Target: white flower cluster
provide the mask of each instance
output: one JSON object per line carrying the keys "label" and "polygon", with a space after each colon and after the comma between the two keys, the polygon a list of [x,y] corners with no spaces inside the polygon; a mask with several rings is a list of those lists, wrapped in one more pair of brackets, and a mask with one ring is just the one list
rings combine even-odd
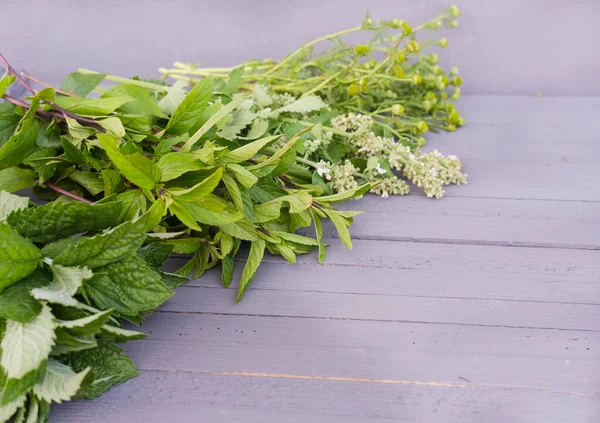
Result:
{"label": "white flower cluster", "polygon": [[388,198],[390,194],[393,195],[404,195],[410,193],[410,188],[406,182],[397,178],[394,174],[393,176],[381,180],[381,183],[371,190],[371,192],[379,195],[383,198]]}
{"label": "white flower cluster", "polygon": [[467,175],[461,172],[461,164],[456,156],[444,156],[436,150],[429,153],[421,154],[413,160],[408,161],[402,170],[403,175],[412,181],[412,183],[424,189],[427,197],[441,198],[445,192],[442,186],[450,184],[466,184]]}
{"label": "white flower cluster", "polygon": [[370,116],[359,114],[354,113],[350,113],[345,115],[340,115],[334,118],[331,122],[333,127],[337,129],[345,132],[354,133],[358,136],[358,133],[369,132],[373,124],[373,120]]}
{"label": "white flower cluster", "polygon": [[358,184],[354,177],[354,173],[358,172],[359,169],[354,166],[348,159],[341,165],[331,163],[321,160],[316,168],[317,174],[326,180],[332,182],[333,188],[336,192],[344,192],[351,189],[356,188]]}
{"label": "white flower cluster", "polygon": [[261,109],[256,112],[256,117],[263,120],[267,120],[270,118],[271,118],[272,109],[269,107],[264,107],[266,108]]}
{"label": "white flower cluster", "polygon": [[274,103],[279,107],[283,107],[288,105],[296,101],[296,97],[288,93],[276,93],[271,95],[271,97]]}

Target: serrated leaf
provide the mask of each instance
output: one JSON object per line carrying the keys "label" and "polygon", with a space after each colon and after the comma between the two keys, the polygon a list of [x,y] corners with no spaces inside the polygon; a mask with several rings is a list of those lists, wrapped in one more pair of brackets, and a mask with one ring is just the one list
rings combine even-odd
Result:
{"label": "serrated leaf", "polygon": [[109,320],[112,310],[106,310],[101,312],[77,319],[73,320],[56,320],[55,322],[57,327],[69,329],[71,333],[84,336],[90,336],[99,333],[102,328],[106,323]]}
{"label": "serrated leaf", "polygon": [[85,283],[85,292],[100,308],[105,309],[111,308],[120,313],[127,315],[134,315],[142,311],[153,309],[157,307],[172,296],[173,292],[164,285],[159,274],[154,271],[141,259],[137,257],[131,257],[97,269],[93,278]]}
{"label": "serrated leaf", "polygon": [[72,96],[74,97],[63,96],[55,98],[54,103],[61,107],[78,115],[83,116],[95,117],[98,116],[105,116],[113,112],[122,105],[132,100],[132,98],[128,96],[123,96],[107,98],[88,98]]}
{"label": "serrated leaf", "polygon": [[95,120],[107,133],[115,136],[121,138],[126,135],[126,131],[121,120],[117,117],[107,117],[107,118]]}
{"label": "serrated leaf", "polygon": [[[34,187],[37,182],[37,176],[35,172],[29,169],[25,169],[17,167],[10,167],[0,171],[0,191],[14,192],[22,189]],[[0,200],[0,207],[2,207],[2,200]]]}
{"label": "serrated leaf", "polygon": [[0,291],[33,272],[37,268],[40,255],[40,250],[28,240],[24,238],[17,232],[4,224],[0,223]]}
{"label": "serrated leaf", "polygon": [[78,202],[69,203],[53,202],[43,206],[14,212],[8,216],[7,223],[21,234],[34,242],[45,243],[89,231],[94,231],[116,226],[120,221],[120,214],[123,206],[118,202],[114,202],[94,205]]}
{"label": "serrated leaf", "polygon": [[27,209],[29,202],[29,198],[20,196],[14,195],[0,189],[0,222],[4,221],[11,213],[21,210]]}
{"label": "serrated leaf", "polygon": [[144,246],[137,251],[137,255],[145,261],[149,266],[157,268],[161,267],[168,258],[172,251],[173,251],[174,245],[169,243],[161,242],[153,242]]}
{"label": "serrated leaf", "polygon": [[16,400],[6,405],[0,407],[0,422],[8,422],[11,417],[16,413],[19,408],[23,407],[27,398],[27,395],[23,395]]}
{"label": "serrated leaf", "polygon": [[90,269],[86,267],[67,267],[59,265],[51,265],[53,276],[52,283],[46,287],[32,289],[31,294],[35,299],[47,301],[51,303],[56,303],[68,306],[72,306],[76,307],[78,302],[73,297],[82,284],[84,280],[91,278],[93,275]]}
{"label": "serrated leaf", "polygon": [[285,106],[275,110],[271,114],[276,117],[279,113],[300,113],[302,114],[322,109],[327,107],[327,104],[319,97],[314,95],[310,95],[301,98]]}
{"label": "serrated leaf", "polygon": [[16,79],[17,78],[13,75],[9,74],[8,69],[6,69],[4,74],[2,78],[0,78],[0,98],[2,98],[6,92],[8,88]]}
{"label": "serrated leaf", "polygon": [[299,213],[307,209],[312,203],[313,199],[311,195],[304,191],[295,192],[297,193],[282,196],[265,203],[256,205],[254,208],[255,218],[255,223],[261,223],[276,219],[280,216],[282,206],[286,204],[290,206],[290,213]]}
{"label": "serrated leaf", "polygon": [[126,222],[114,228],[92,237],[84,236],[73,239],[65,239],[45,246],[42,251],[45,256],[51,258],[55,264],[66,266],[76,266],[83,265],[92,269],[118,261],[125,257],[134,255],[145,239],[148,221],[148,216],[144,215],[136,220]]}
{"label": "serrated leaf", "polygon": [[76,394],[80,387],[83,380],[91,369],[89,367],[79,373],[75,373],[70,367],[50,358],[48,362],[46,373],[41,381],[33,387],[33,393],[40,399],[49,402],[54,402],[59,403],[70,400]]}
{"label": "serrated leaf", "polygon": [[0,345],[2,349],[2,358],[0,363],[5,370],[6,374],[9,379],[20,379],[28,373],[38,368],[48,356],[54,344],[55,335],[54,330],[54,318],[51,310],[47,305],[43,305],[41,313],[28,323],[22,323],[11,320],[7,321],[5,333]]}
{"label": "serrated leaf", "polygon": [[155,188],[157,182],[161,180],[162,175],[160,169],[150,160],[140,153],[128,154],[122,154],[117,147],[118,138],[107,134],[97,134],[98,139],[116,168],[129,180],[140,187],[149,190]]}
{"label": "serrated leaf", "polygon": [[310,246],[318,246],[318,241],[312,238],[292,233],[272,230],[270,234],[278,236],[283,239],[290,242]]}
{"label": "serrated leaf", "polygon": [[228,120],[217,134],[219,136],[226,139],[232,140],[236,138],[241,131],[251,124],[256,117],[256,114],[245,108],[241,108],[231,113]]}
{"label": "serrated leaf", "polygon": [[[143,87],[131,84],[120,84],[114,86],[102,93],[103,98],[122,96],[130,96],[133,100],[119,107],[118,111],[122,113],[134,115],[148,115],[160,118],[167,118],[167,116],[158,105],[156,101],[152,98],[149,90]],[[183,95],[185,96],[185,90]]]}
{"label": "serrated leaf", "polygon": [[185,89],[187,85],[186,81],[178,80],[170,87],[166,87],[167,93],[158,103],[159,108],[167,115],[171,116],[186,97],[187,93]]}
{"label": "serrated leaf", "polygon": [[73,143],[63,136],[61,139],[61,143],[63,147],[66,158],[77,165],[82,166],[86,164],[86,160],[84,155],[79,148],[74,145]]}
{"label": "serrated leaf", "polygon": [[261,107],[265,107],[270,105],[274,102],[271,97],[267,92],[263,86],[259,84],[255,84],[252,98],[257,105]]}
{"label": "serrated leaf", "polygon": [[10,320],[26,323],[30,321],[39,314],[42,308],[42,304],[31,296],[30,291],[35,288],[39,288],[48,284],[50,280],[46,273],[40,270],[38,270],[0,292],[0,316]]}
{"label": "serrated leaf", "polygon": [[226,94],[231,95],[237,92],[240,87],[243,80],[244,64],[233,69],[229,74],[226,87],[223,91]]}
{"label": "serrated leaf", "polygon": [[0,406],[5,406],[19,398],[30,390],[43,376],[46,370],[47,362],[45,359],[39,367],[31,371],[21,378],[19,379],[8,379],[1,390],[1,402]]}
{"label": "serrated leaf", "polygon": [[248,258],[242,274],[238,288],[238,293],[236,299],[236,303],[240,301],[251,284],[255,276],[257,270],[264,256],[265,244],[263,240],[252,241]]}
{"label": "serrated leaf", "polygon": [[106,75],[104,74],[84,74],[77,72],[75,72],[68,75],[61,83],[60,88],[62,90],[80,97],[86,97],[90,93],[103,81]]}
{"label": "serrated leaf", "polygon": [[237,221],[241,219],[243,215],[230,205],[216,196],[207,195],[209,196],[197,200],[193,203],[185,202],[176,202],[168,208],[171,210],[183,210],[192,221],[212,225],[216,225],[225,224]]}
{"label": "serrated leaf", "polygon": [[170,195],[177,201],[182,202],[194,202],[210,194],[218,185],[221,179],[223,172],[223,168],[219,168],[204,180],[190,188],[186,189],[176,190],[175,189],[169,190]]}
{"label": "serrated leaf", "polygon": [[124,329],[110,325],[104,325],[102,330],[108,334],[117,342],[126,342],[130,341],[143,339],[148,336],[144,333],[136,331]]}
{"label": "serrated leaf", "polygon": [[214,82],[211,76],[203,79],[194,86],[183,100],[177,107],[167,125],[165,129],[165,133],[170,133],[178,135],[189,131],[194,124],[196,119],[205,109],[212,95],[212,91]]}
{"label": "serrated leaf", "polygon": [[172,180],[177,178],[185,173],[206,168],[206,165],[199,160],[194,154],[178,152],[173,152],[171,153],[167,153],[161,156],[157,163],[158,168],[160,168],[162,173],[161,181],[164,182]]}
{"label": "serrated leaf", "polygon": [[188,278],[172,273],[163,272],[159,272],[159,273],[164,284],[170,289],[174,289],[190,281]]}
{"label": "serrated leaf", "polygon": [[222,157],[221,160],[226,163],[240,163],[248,160],[255,156],[259,151],[271,143],[281,138],[281,135],[277,135],[266,137],[261,139],[247,144],[229,152]]}
{"label": "serrated leaf", "polygon": [[139,374],[132,361],[119,347],[106,343],[100,343],[97,348],[80,352],[74,352],[61,359],[64,363],[70,366],[74,371],[79,372],[84,371],[86,368],[91,367],[91,373],[95,379],[90,385],[82,387],[75,397],[79,398],[92,399],[102,394],[112,386],[123,382]]}
{"label": "serrated leaf", "polygon": [[311,209],[311,212],[315,227],[316,236],[318,244],[319,250],[318,259],[320,264],[323,264],[326,254],[326,245],[322,242],[323,234],[323,229],[321,221],[318,215]]}

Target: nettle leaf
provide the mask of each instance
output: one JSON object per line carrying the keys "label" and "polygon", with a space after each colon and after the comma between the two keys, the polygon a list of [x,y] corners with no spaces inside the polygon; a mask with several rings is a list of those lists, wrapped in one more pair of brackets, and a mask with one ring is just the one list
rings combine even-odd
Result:
{"label": "nettle leaf", "polygon": [[222,161],[226,163],[240,163],[248,160],[255,156],[260,150],[268,145],[273,142],[281,138],[281,135],[277,135],[266,137],[261,139],[247,144],[234,150],[230,151],[221,158]]}
{"label": "nettle leaf", "polygon": [[40,250],[28,240],[24,238],[17,232],[4,224],[0,223],[0,291],[33,272],[37,268],[40,257]]}
{"label": "nettle leaf", "polygon": [[260,239],[251,243],[249,255],[241,277],[239,286],[238,287],[238,293],[236,299],[236,303],[241,301],[246,291],[251,284],[255,276],[259,266],[263,258],[265,249],[265,241]]}
{"label": "nettle leaf", "polygon": [[82,285],[83,281],[91,278],[94,274],[86,267],[67,267],[59,265],[51,265],[53,276],[52,283],[46,287],[37,288],[31,289],[31,295],[38,300],[44,300],[53,303],[69,306],[78,307],[78,301],[73,297],[78,290]]}
{"label": "nettle leaf", "polygon": [[78,391],[84,379],[91,369],[90,366],[79,373],[75,373],[70,367],[50,358],[47,367],[46,372],[42,380],[33,387],[33,392],[36,397],[47,402],[54,402],[59,403],[70,400]]}
{"label": "nettle leaf", "polygon": [[[147,337],[147,335],[141,332],[130,330],[128,330],[113,326],[109,325],[103,325],[102,331],[107,334],[116,342],[126,342],[130,341],[143,339]],[[187,281],[187,278],[182,278],[184,279]],[[178,275],[173,275],[179,277]]]}
{"label": "nettle leaf", "polygon": [[199,114],[203,112],[207,105],[212,95],[212,91],[214,82],[212,78],[208,77],[203,79],[193,87],[182,102],[178,106],[174,112],[165,129],[165,133],[170,133],[178,135],[189,131],[194,124]]}
{"label": "nettle leaf", "polygon": [[173,152],[172,153],[168,153],[161,156],[157,163],[158,168],[160,168],[162,175],[161,182],[169,181],[177,178],[185,173],[206,168],[206,165],[199,160],[193,153]]}
{"label": "nettle leaf", "polygon": [[90,93],[103,81],[106,76],[105,74],[86,74],[75,72],[68,75],[61,83],[60,88],[62,90],[80,97],[85,97]]}
{"label": "nettle leaf", "polygon": [[174,294],[163,284],[160,275],[154,271],[139,257],[131,257],[96,269],[94,277],[85,283],[85,292],[98,306],[104,309],[110,308],[125,315],[135,315],[140,312],[156,308]]}
{"label": "nettle leaf", "polygon": [[56,326],[62,328],[67,329],[74,334],[88,336],[97,334],[107,322],[109,320],[112,310],[107,310],[101,312],[77,319],[73,320],[56,320]]}
{"label": "nettle leaf", "polygon": [[123,96],[107,98],[89,98],[72,96],[74,97],[61,96],[56,98],[53,102],[57,105],[80,116],[88,116],[92,117],[101,116],[105,116],[111,113],[124,104],[132,100],[132,98],[128,96]]}
{"label": "nettle leaf", "polygon": [[16,167],[11,167],[0,171],[0,191],[14,192],[22,189],[34,187],[37,183],[37,175],[33,170]]}
{"label": "nettle leaf", "polygon": [[44,206],[16,211],[8,216],[7,223],[25,237],[35,242],[45,243],[90,231],[95,231],[119,225],[122,206],[121,202],[114,202],[92,205],[80,202],[65,203],[59,202],[53,202]]}
{"label": "nettle leaf", "polygon": [[235,94],[239,89],[243,81],[244,65],[242,65],[237,67],[231,71],[228,77],[227,84],[223,92],[228,95]]}
{"label": "nettle leaf", "polygon": [[0,222],[5,220],[11,213],[21,210],[27,209],[29,202],[29,198],[20,196],[14,195],[0,189]]}
{"label": "nettle leaf", "polygon": [[97,348],[84,351],[71,353],[66,356],[61,357],[61,361],[72,368],[76,372],[81,372],[85,370],[89,367],[95,380],[91,384],[83,386],[76,394],[76,398],[94,399],[109,389],[114,385],[122,383],[130,378],[138,376],[139,373],[131,359],[117,346],[107,343],[99,343]]}
{"label": "nettle leaf", "polygon": [[242,131],[244,129],[253,122],[256,117],[256,113],[251,111],[246,108],[241,108],[231,113],[228,120],[217,134],[219,136],[226,139],[232,140],[237,138],[237,137]]}
{"label": "nettle leaf", "polygon": [[144,246],[137,251],[137,255],[145,261],[148,265],[152,267],[157,268],[161,267],[168,258],[173,250],[174,246],[173,244],[161,242],[154,242]]}
{"label": "nettle leaf", "polygon": [[40,302],[33,298],[30,292],[32,289],[39,288],[48,284],[51,280],[46,273],[38,269],[31,274],[22,279],[0,292],[0,317],[19,322],[26,323],[30,321],[40,313],[42,306]]}
{"label": "nettle leaf", "polygon": [[35,150],[36,146],[37,135],[40,128],[40,125],[38,120],[34,118],[25,118],[22,122],[19,130],[4,143],[0,148],[0,170],[19,165],[25,158]]}
{"label": "nettle leaf", "polygon": [[177,201],[182,202],[194,202],[210,194],[218,185],[221,179],[223,172],[223,168],[218,168],[215,172],[199,183],[190,188],[178,190],[173,189],[169,190],[170,195]]}
{"label": "nettle leaf", "polygon": [[21,378],[19,379],[8,379],[2,388],[4,388],[1,392],[1,402],[0,407],[5,406],[21,397],[23,395],[27,393],[43,376],[46,370],[47,364],[47,360],[44,360],[37,369],[31,371]]}
{"label": "nettle leaf", "polygon": [[6,372],[8,379],[20,379],[28,373],[38,368],[48,356],[54,344],[55,336],[54,330],[55,324],[51,309],[47,305],[43,305],[41,313],[28,323],[22,323],[10,320],[7,321],[4,336],[0,345],[2,349],[2,357],[0,363]]}
{"label": "nettle leaf", "polygon": [[117,147],[118,138],[107,134],[97,134],[98,139],[116,168],[129,180],[140,187],[149,190],[155,188],[156,183],[160,181],[162,176],[161,171],[151,160],[139,153],[129,154],[122,154]]}
{"label": "nettle leaf", "polygon": [[276,117],[279,113],[300,113],[302,114],[322,109],[328,107],[326,103],[319,97],[314,95],[310,95],[301,98],[285,106],[275,110],[271,114]]}
{"label": "nettle leaf", "polygon": [[258,106],[262,107],[266,107],[274,103],[271,97],[263,86],[259,84],[255,84],[252,99]]}
{"label": "nettle leaf", "polygon": [[26,394],[22,396],[10,403],[6,405],[0,406],[0,422],[7,422],[17,411],[19,409],[24,406],[27,398]]}
{"label": "nettle leaf", "polygon": [[13,104],[9,103],[0,103],[0,147],[10,139],[13,135],[22,117],[14,112],[16,108]]}
{"label": "nettle leaf", "polygon": [[176,80],[172,87],[166,87],[167,94],[159,101],[158,106],[167,115],[171,116],[186,97],[187,93],[185,89],[187,86],[187,82],[180,80]]}
{"label": "nettle leaf", "polygon": [[125,257],[134,255],[145,240],[148,221],[146,214],[136,220],[127,222],[93,237],[83,236],[78,238],[61,240],[45,246],[42,250],[42,254],[52,259],[54,263],[66,266],[76,266],[83,265],[92,269],[118,261]]}

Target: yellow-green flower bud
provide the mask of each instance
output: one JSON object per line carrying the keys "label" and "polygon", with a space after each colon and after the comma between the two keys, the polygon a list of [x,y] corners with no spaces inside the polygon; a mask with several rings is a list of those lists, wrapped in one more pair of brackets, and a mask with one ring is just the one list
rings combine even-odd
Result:
{"label": "yellow-green flower bud", "polygon": [[446,126],[446,130],[450,132],[452,132],[456,130],[456,125],[454,124],[450,124]]}
{"label": "yellow-green flower bud", "polygon": [[450,122],[455,124],[459,122],[460,115],[459,114],[458,110],[454,109],[450,114],[448,118],[448,119]]}
{"label": "yellow-green flower bud", "polygon": [[391,110],[393,115],[401,115],[403,114],[405,110],[403,106],[400,104],[396,104],[394,105],[393,105]]}
{"label": "yellow-green flower bud", "polygon": [[414,40],[411,40],[407,42],[406,47],[405,47],[408,52],[413,53],[417,52],[420,50],[420,46],[418,42]]}
{"label": "yellow-green flower bud", "polygon": [[408,35],[412,34],[413,31],[411,26],[409,25],[404,21],[403,20],[401,24],[402,28],[402,32],[404,36],[408,36]]}
{"label": "yellow-green flower bud", "polygon": [[442,99],[446,99],[448,98],[448,94],[445,90],[441,95]]}
{"label": "yellow-green flower bud", "polygon": [[457,76],[456,77],[452,79],[451,83],[456,86],[461,86],[463,81],[461,77]]}
{"label": "yellow-green flower bud", "polygon": [[439,57],[437,54],[433,53],[427,56],[429,62],[434,65],[438,63],[439,61]]}
{"label": "yellow-green flower bud", "polygon": [[371,59],[368,63],[373,67],[375,67],[377,64],[377,60],[373,59]]}
{"label": "yellow-green flower bud", "polygon": [[401,27],[404,21],[397,19],[393,19],[389,21],[388,24],[391,28],[397,29]]}
{"label": "yellow-green flower bud", "polygon": [[366,56],[370,51],[370,47],[367,45],[357,45],[355,48],[355,50],[358,56]]}
{"label": "yellow-green flower bud", "polygon": [[459,71],[459,68],[455,66],[451,68],[449,72],[450,75],[458,75]]}
{"label": "yellow-green flower bud", "polygon": [[356,96],[359,92],[359,86],[355,84],[352,84],[348,86],[347,90],[347,94],[350,96]]}
{"label": "yellow-green flower bud", "polygon": [[427,112],[431,109],[432,105],[430,101],[428,100],[424,100],[423,103],[423,107],[426,112]]}
{"label": "yellow-green flower bud", "polygon": [[420,134],[425,133],[429,131],[429,128],[426,122],[424,121],[419,121],[416,126],[416,128]]}
{"label": "yellow-green flower bud", "polygon": [[448,45],[448,40],[444,37],[445,38],[441,38],[437,43],[441,48],[446,48]]}
{"label": "yellow-green flower bud", "polygon": [[397,78],[404,78],[405,75],[404,70],[401,66],[395,66],[394,68],[394,72]]}
{"label": "yellow-green flower bud", "polygon": [[436,98],[436,96],[434,92],[430,91],[426,93],[426,99],[431,100],[437,99]]}
{"label": "yellow-green flower bud", "polygon": [[456,100],[460,99],[461,92],[460,88],[457,87],[451,97],[450,97],[452,100]]}
{"label": "yellow-green flower bud", "polygon": [[417,140],[418,146],[420,147],[424,147],[426,145],[426,141],[423,137],[419,137]]}
{"label": "yellow-green flower bud", "polygon": [[457,125],[460,126],[464,126],[466,123],[465,119],[461,116],[462,117],[459,117]]}
{"label": "yellow-green flower bud", "polygon": [[458,27],[459,23],[457,20],[453,20],[449,23],[450,27],[454,28]]}
{"label": "yellow-green flower bud", "polygon": [[405,55],[403,53],[399,53],[396,55],[396,59],[399,63],[403,63],[406,59]]}
{"label": "yellow-green flower bud", "polygon": [[451,16],[455,17],[455,18],[460,16],[460,12],[459,8],[455,5],[453,5],[449,8],[449,12]]}
{"label": "yellow-green flower bud", "polygon": [[438,65],[434,65],[430,67],[431,72],[435,74],[443,74],[444,72],[442,68]]}
{"label": "yellow-green flower bud", "polygon": [[413,84],[417,85],[421,83],[422,81],[422,77],[417,73],[418,74],[414,74],[411,80]]}
{"label": "yellow-green flower bud", "polygon": [[368,84],[368,80],[365,78],[361,78],[359,81],[359,88],[361,92],[365,92],[367,89]]}

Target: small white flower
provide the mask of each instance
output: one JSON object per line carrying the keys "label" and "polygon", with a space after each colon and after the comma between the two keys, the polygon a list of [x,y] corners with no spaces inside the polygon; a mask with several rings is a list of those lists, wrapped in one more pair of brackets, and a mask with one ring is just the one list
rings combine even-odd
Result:
{"label": "small white flower", "polygon": [[410,160],[414,160],[415,159],[415,155],[411,153],[408,155],[408,157]]}
{"label": "small white flower", "polygon": [[382,198],[387,199],[389,196],[388,192],[386,191],[384,191],[381,196]]}
{"label": "small white flower", "polygon": [[431,175],[435,177],[436,176],[438,175],[437,169],[435,168],[431,168]]}
{"label": "small white flower", "polygon": [[[317,172],[319,176],[323,176],[324,174],[328,174],[330,173],[330,169],[322,167],[318,167],[317,170]],[[330,180],[331,177],[328,175]]]}
{"label": "small white flower", "polygon": [[377,163],[376,170],[379,174],[383,174],[387,172],[387,170],[386,170],[382,168],[381,169],[380,163]]}
{"label": "small white flower", "polygon": [[448,159],[453,160],[458,160],[458,157],[454,155],[450,155],[449,154]]}

